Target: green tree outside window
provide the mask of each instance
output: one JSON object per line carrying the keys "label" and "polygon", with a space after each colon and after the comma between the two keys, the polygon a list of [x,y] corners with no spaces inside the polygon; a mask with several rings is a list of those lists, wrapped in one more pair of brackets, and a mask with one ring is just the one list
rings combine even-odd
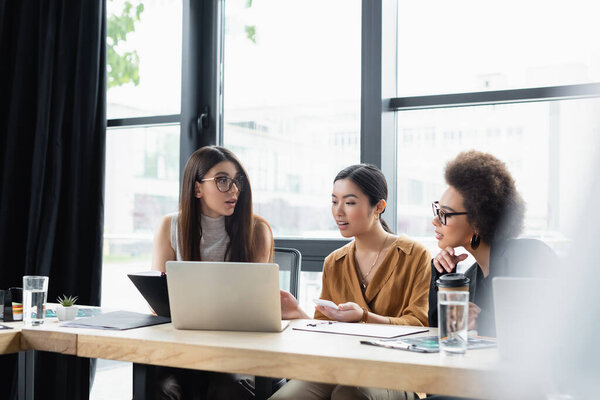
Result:
{"label": "green tree outside window", "polygon": [[131,2],[125,1],[121,14],[117,15],[113,14],[108,16],[107,23],[107,88],[119,86],[132,82],[136,87],[139,83],[139,57],[136,51],[123,51],[119,50],[119,45],[125,43],[128,34],[135,31],[135,23],[140,21],[140,17],[144,9],[143,3],[138,3],[134,6]]}

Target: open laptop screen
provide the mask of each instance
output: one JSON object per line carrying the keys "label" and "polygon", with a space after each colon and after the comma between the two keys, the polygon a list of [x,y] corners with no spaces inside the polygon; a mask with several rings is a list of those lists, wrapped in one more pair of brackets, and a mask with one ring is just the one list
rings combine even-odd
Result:
{"label": "open laptop screen", "polygon": [[227,330],[270,332],[282,330],[279,288],[278,264],[223,262],[192,262],[170,261],[166,265],[171,314],[174,327],[178,329]]}

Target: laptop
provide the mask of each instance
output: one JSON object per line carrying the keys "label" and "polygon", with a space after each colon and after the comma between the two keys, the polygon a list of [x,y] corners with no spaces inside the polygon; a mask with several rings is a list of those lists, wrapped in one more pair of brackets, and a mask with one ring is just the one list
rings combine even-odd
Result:
{"label": "laptop", "polygon": [[290,321],[281,321],[281,312],[279,288],[279,269],[277,264],[226,262],[198,262],[168,261],[166,266],[171,318],[175,329],[204,330],[250,331],[261,332],[278,332],[284,329]]}
{"label": "laptop", "polygon": [[549,321],[547,315],[551,308],[549,301],[552,289],[550,280],[538,278],[525,278],[495,277],[492,281],[496,331],[499,351],[502,358],[507,360],[514,361],[528,359],[534,359],[545,350],[541,348],[549,331],[548,327]]}
{"label": "laptop", "polygon": [[170,317],[169,297],[167,289],[167,282],[166,275],[158,271],[150,271],[128,274],[128,276],[134,285],[142,295],[154,312],[159,316]]}

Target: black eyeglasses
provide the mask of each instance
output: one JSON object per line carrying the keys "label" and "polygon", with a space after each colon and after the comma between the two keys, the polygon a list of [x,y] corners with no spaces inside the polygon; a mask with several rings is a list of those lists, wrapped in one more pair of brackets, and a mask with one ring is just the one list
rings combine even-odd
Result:
{"label": "black eyeglasses", "polygon": [[215,182],[217,189],[221,192],[226,192],[230,191],[234,183],[238,191],[242,191],[244,187],[244,179],[242,176],[233,179],[226,176],[218,176],[220,177],[207,178],[200,180],[200,182],[209,181],[211,180]]}
{"label": "black eyeglasses", "polygon": [[453,213],[446,212],[439,207],[439,201],[433,201],[432,204],[433,215],[438,217],[439,222],[443,225],[446,225],[447,221],[447,217],[449,217],[457,215],[467,215],[470,213],[466,212],[451,212]]}

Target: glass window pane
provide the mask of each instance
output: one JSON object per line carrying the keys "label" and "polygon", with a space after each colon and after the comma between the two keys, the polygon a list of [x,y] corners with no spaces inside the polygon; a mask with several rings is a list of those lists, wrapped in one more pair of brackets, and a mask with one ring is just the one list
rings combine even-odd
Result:
{"label": "glass window pane", "polygon": [[300,283],[298,300],[301,308],[312,318],[314,314],[315,304],[312,300],[320,298],[322,283],[322,272],[313,272],[301,271],[300,276]]}
{"label": "glass window pane", "polygon": [[596,20],[600,12],[600,2],[584,0],[563,1],[531,0],[527,1],[511,0],[493,3],[474,0],[459,0],[455,1],[435,0],[425,2],[401,0],[398,6],[398,96],[403,96],[492,90],[585,83],[600,81],[600,26]]}
{"label": "glass window pane", "polygon": [[[147,303],[130,281],[126,274],[150,269],[153,233],[156,225],[163,215],[177,210],[179,187],[179,141],[180,125],[167,126],[107,129],[106,155],[104,239],[101,306],[110,309],[125,309],[145,313],[149,311]],[[90,399],[130,399],[132,387],[132,363],[99,360],[94,383],[90,395]]]}
{"label": "glass window pane", "polygon": [[182,0],[110,0],[107,4],[107,119],[160,115],[180,114],[181,82],[182,14]]}
{"label": "glass window pane", "polygon": [[102,307],[122,308],[126,304],[128,309],[147,312],[149,307],[125,274],[150,269],[154,228],[162,216],[177,211],[179,190],[179,125],[168,126],[107,130],[104,237],[102,299]]}
{"label": "glass window pane", "polygon": [[224,144],[237,154],[248,170],[252,184],[255,212],[269,220],[276,236],[340,237],[330,214],[330,196],[333,178],[341,168],[360,162],[360,52],[361,2],[357,0],[312,0],[308,1],[274,0],[227,0],[226,5],[224,95]]}
{"label": "glass window pane", "polygon": [[560,254],[565,252],[571,232],[576,228],[572,224],[581,209],[579,202],[586,183],[591,181],[592,161],[600,155],[597,138],[600,133],[600,124],[596,117],[600,110],[600,99],[587,99],[495,106],[486,106],[398,112],[398,231],[405,233],[427,245],[431,251],[438,251],[433,232],[431,202],[439,199],[446,187],[443,175],[445,164],[460,152],[473,149],[491,153],[506,163],[527,205],[524,236],[542,239]]}

